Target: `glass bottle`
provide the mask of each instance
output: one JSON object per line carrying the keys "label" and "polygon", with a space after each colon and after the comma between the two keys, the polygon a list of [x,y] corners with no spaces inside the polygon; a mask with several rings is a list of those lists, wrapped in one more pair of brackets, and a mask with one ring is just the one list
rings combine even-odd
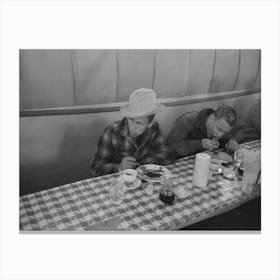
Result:
{"label": "glass bottle", "polygon": [[243,172],[244,174],[243,158],[243,152],[241,148],[239,148],[239,149],[235,151],[234,156],[235,165],[237,168],[237,174],[238,180],[242,180]]}
{"label": "glass bottle", "polygon": [[234,159],[236,163],[237,168],[240,168],[242,164],[243,158],[243,152],[241,148],[240,148],[234,152]]}
{"label": "glass bottle", "polygon": [[173,189],[172,179],[166,176],[165,175],[162,181],[162,187],[160,191],[159,198],[162,202],[168,205],[172,205],[174,201],[175,197]]}

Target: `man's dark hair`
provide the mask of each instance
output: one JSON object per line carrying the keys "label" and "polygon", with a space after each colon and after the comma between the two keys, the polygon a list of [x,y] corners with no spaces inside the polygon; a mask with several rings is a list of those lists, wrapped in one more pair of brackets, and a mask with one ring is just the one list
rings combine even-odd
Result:
{"label": "man's dark hair", "polygon": [[214,115],[216,119],[220,119],[223,118],[230,126],[234,126],[236,122],[237,116],[235,110],[230,106],[219,106],[214,113]]}

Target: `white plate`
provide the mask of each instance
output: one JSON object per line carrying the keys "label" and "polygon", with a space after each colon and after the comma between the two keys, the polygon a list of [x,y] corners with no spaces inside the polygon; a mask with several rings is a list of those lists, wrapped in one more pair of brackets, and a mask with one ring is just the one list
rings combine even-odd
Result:
{"label": "white plate", "polygon": [[126,189],[128,190],[132,190],[138,188],[141,184],[141,180],[138,178],[137,178],[134,183],[133,185],[129,186],[129,187],[125,184]]}
{"label": "white plate", "polygon": [[[171,173],[166,167],[158,165],[152,164],[148,164],[137,167],[137,170],[139,178],[147,181],[154,182],[160,182],[164,175],[170,176],[171,174]],[[152,176],[150,176],[144,172],[149,172],[154,173],[152,172],[158,173],[158,172],[162,174],[160,175],[155,177],[154,175]]]}
{"label": "white plate", "polygon": [[232,156],[227,153],[222,151],[218,151],[218,153],[214,153],[211,151],[204,151],[204,153],[206,153],[210,155],[212,160],[220,160],[222,162],[228,163],[232,161],[233,160]]}

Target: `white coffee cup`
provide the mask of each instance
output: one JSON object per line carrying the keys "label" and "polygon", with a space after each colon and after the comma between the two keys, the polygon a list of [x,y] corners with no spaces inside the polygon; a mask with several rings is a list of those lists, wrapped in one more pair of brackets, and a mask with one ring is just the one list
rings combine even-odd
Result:
{"label": "white coffee cup", "polygon": [[125,183],[129,185],[135,184],[133,183],[136,181],[137,175],[137,171],[133,169],[126,169],[121,172],[121,176]]}

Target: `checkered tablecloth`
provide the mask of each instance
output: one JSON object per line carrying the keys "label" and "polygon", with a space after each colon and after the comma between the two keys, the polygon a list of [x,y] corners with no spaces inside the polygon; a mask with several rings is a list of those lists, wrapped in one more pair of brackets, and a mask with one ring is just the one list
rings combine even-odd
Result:
{"label": "checkered tablecloth", "polygon": [[[116,178],[117,174],[112,174],[104,176],[97,177],[61,186],[20,197],[20,230],[82,230],[90,225],[99,224],[103,222],[108,221],[116,217],[120,217],[121,221],[116,230],[130,230],[139,231],[162,230],[173,230],[191,223],[196,220],[223,211],[223,209],[240,204],[252,198],[242,191],[241,187],[237,185],[229,191],[225,191],[218,176],[210,180],[207,188],[192,188],[192,194],[186,198],[182,199],[176,198],[174,204],[170,206],[163,204],[159,199],[160,186],[155,188],[152,195],[148,195],[145,190],[146,185],[143,183],[138,189],[126,191],[124,201],[118,206],[111,204],[109,197],[109,186],[112,180]],[[173,164],[166,166],[173,174],[177,174],[179,178],[174,184],[181,185],[191,184],[194,164],[194,156],[189,156],[179,160]],[[260,150],[261,146],[260,140],[243,144],[243,147],[252,150]]]}

